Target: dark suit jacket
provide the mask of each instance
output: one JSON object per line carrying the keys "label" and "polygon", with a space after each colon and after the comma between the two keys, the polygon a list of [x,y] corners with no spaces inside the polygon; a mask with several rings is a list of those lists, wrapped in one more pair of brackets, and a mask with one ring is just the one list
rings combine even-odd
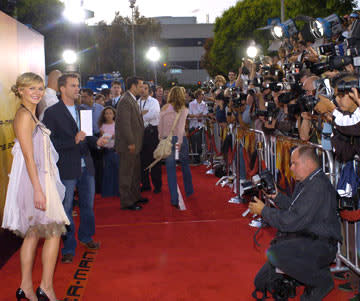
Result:
{"label": "dark suit jacket", "polygon": [[121,95],[120,98],[115,106],[114,104],[113,106],[113,99],[109,99],[109,100],[105,102],[105,106],[110,106],[116,109],[117,105],[120,101],[120,100],[122,97]]}
{"label": "dark suit jacket", "polygon": [[81,158],[85,159],[86,166],[88,171],[91,175],[95,175],[93,163],[89,150],[89,146],[96,148],[96,137],[86,137],[86,139],[78,144],[75,143],[75,137],[79,130],[74,119],[62,100],[61,99],[58,103],[48,108],[45,112],[43,122],[51,131],[50,139],[59,155],[59,159],[57,163],[61,179],[75,179],[80,177],[82,172],[81,165]]}
{"label": "dark suit jacket", "polygon": [[139,107],[136,102],[128,91],[127,91],[120,100],[117,105],[117,110],[115,124],[115,148],[118,153],[129,153],[128,145],[135,144],[135,152],[136,154],[140,153],[142,146],[144,132],[144,128],[143,119],[140,113]]}

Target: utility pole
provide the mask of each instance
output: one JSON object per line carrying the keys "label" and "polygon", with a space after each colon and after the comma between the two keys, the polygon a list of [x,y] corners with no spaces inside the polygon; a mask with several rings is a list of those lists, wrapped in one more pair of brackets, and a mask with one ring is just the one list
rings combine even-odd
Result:
{"label": "utility pole", "polygon": [[281,0],[281,22],[282,24],[285,20],[285,12],[284,1],[286,0]]}
{"label": "utility pole", "polygon": [[136,0],[129,0],[130,2],[130,7],[132,11],[132,31],[132,50],[133,68],[133,76],[136,76],[136,72],[135,57],[135,45],[134,28],[134,12],[135,4]]}

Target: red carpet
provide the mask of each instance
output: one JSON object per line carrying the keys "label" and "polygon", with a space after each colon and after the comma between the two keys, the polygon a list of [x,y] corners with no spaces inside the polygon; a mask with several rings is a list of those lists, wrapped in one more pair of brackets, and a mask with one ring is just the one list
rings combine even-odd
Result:
{"label": "red carpet", "polygon": [[[268,228],[261,231],[258,237],[261,248],[254,247],[253,239],[254,229],[248,226],[250,219],[240,216],[247,206],[227,203],[233,195],[229,188],[222,188],[215,185],[217,178],[205,174],[205,167],[192,167],[195,194],[188,198],[184,197],[187,211],[180,211],[170,206],[169,194],[165,175],[162,193],[156,195],[150,192],[142,194],[151,200],[140,212],[121,211],[118,199],[112,198],[105,199],[97,198],[95,203],[96,225],[96,240],[101,241],[101,250],[87,253],[83,246],[78,246],[74,263],[69,265],[58,263],[55,275],[55,288],[58,298],[69,300],[97,300],[156,301],[245,300],[252,300],[253,280],[258,270],[266,260],[265,252],[275,231]],[[1,287],[0,300],[15,300],[15,292],[20,282],[19,252],[16,252],[0,271]],[[353,295],[334,289],[325,300],[346,300]],[[41,275],[41,261],[38,255],[34,270],[34,282],[38,285]],[[179,186],[183,192],[181,174],[179,173]]]}

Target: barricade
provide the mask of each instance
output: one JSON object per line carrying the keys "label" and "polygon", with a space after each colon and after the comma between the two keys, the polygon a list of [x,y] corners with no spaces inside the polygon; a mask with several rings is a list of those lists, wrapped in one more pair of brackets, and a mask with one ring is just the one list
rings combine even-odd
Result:
{"label": "barricade", "polygon": [[[339,170],[338,166],[335,162],[332,152],[323,150],[322,146],[285,136],[267,136],[261,131],[253,129],[244,129],[238,126],[234,128],[231,124],[226,127],[222,127],[217,123],[208,118],[203,118],[204,122],[203,132],[202,130],[201,154],[202,162],[207,164],[209,169],[207,174],[213,174],[215,167],[225,163],[227,174],[217,182],[228,185],[232,187],[236,196],[232,198],[229,202],[236,203],[242,203],[241,193],[240,170],[240,156],[244,157],[246,172],[246,178],[249,179],[254,175],[259,173],[266,168],[271,171],[280,190],[286,193],[290,194],[294,187],[295,183],[291,176],[290,169],[290,157],[291,149],[297,146],[305,144],[310,145],[316,148],[321,156],[321,163],[323,171],[329,178],[332,184],[336,187],[339,176]],[[354,213],[347,211],[341,213],[344,241],[342,247],[339,243],[339,248],[336,260],[336,265],[331,271],[345,271],[347,266],[360,275],[359,257],[359,247],[356,242],[360,239],[356,239],[360,233],[360,209]],[[222,152],[222,144],[229,133],[231,136],[232,146],[227,156],[228,160],[219,160],[219,156],[224,155]],[[191,150],[191,143],[189,143],[189,152],[190,156],[199,155],[198,150]],[[356,164],[360,164],[357,160]]]}
{"label": "barricade", "polygon": [[[343,243],[339,250],[338,257],[346,266],[350,268],[356,273],[360,276],[359,257],[360,227],[360,209],[356,210],[343,210],[339,213],[342,219]],[[360,164],[359,160],[354,160],[353,162],[355,170],[359,170]]]}

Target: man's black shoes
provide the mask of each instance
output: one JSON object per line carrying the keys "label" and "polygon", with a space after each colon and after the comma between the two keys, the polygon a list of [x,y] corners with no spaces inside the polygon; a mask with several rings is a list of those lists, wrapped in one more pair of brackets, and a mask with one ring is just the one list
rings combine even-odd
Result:
{"label": "man's black shoes", "polygon": [[334,283],[332,282],[327,285],[328,286],[320,287],[306,288],[306,289],[300,299],[302,301],[312,301],[323,300],[323,299],[334,287]]}
{"label": "man's black shoes", "polygon": [[142,207],[136,203],[137,204],[135,204],[125,207],[120,208],[123,210],[128,210],[137,211],[142,209]]}
{"label": "man's black shoes", "polygon": [[153,192],[156,194],[160,193],[161,192],[161,188],[155,188]]}
{"label": "man's black shoes", "polygon": [[150,201],[146,198],[140,198],[137,202],[136,204],[145,204],[149,202]]}

